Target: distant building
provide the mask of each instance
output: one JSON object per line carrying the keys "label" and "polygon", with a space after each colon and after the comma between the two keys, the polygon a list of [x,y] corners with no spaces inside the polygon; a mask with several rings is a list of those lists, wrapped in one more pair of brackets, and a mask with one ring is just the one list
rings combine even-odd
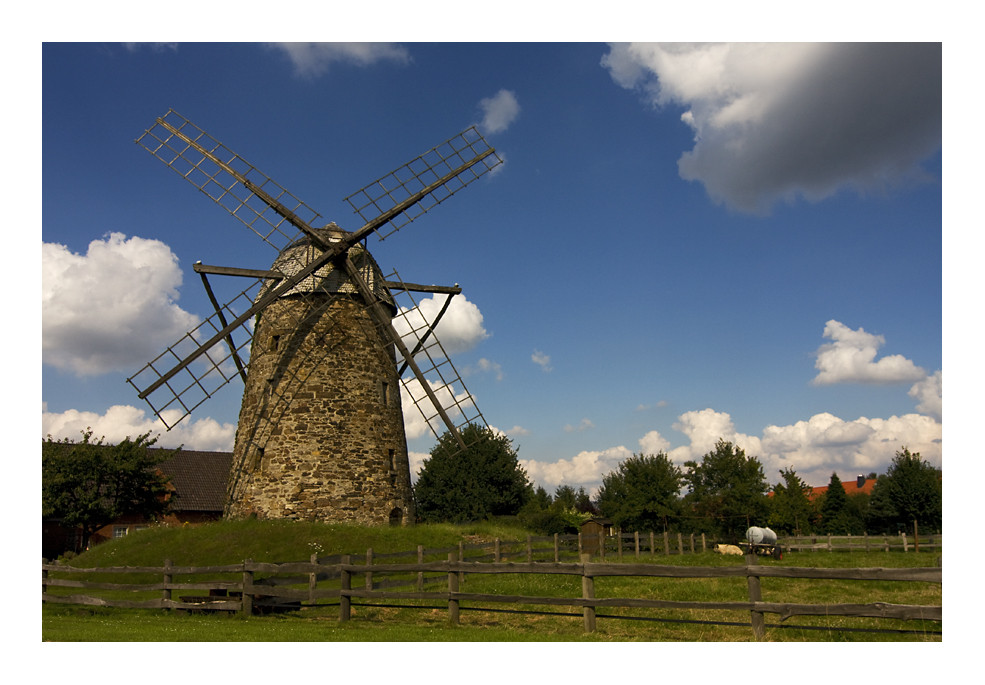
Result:
{"label": "distant building", "polygon": [[595,517],[587,520],[581,524],[580,529],[582,540],[582,552],[586,554],[595,554],[599,552],[599,535],[605,536],[612,535],[614,531],[612,521],[607,519]]}
{"label": "distant building", "polygon": [[[226,485],[232,461],[232,454],[228,452],[211,452],[182,450],[158,464],[157,468],[165,475],[170,477],[169,509],[159,522],[153,522],[134,516],[121,518],[97,530],[90,540],[90,546],[114,538],[122,537],[155,524],[172,525],[191,525],[222,519],[226,495]],[[55,558],[67,551],[80,551],[81,535],[79,531],[61,525],[60,521],[53,519],[42,519],[42,557],[50,559]],[[165,454],[172,451],[150,447],[148,454],[160,453]]]}
{"label": "distant building", "polygon": [[[845,491],[846,495],[851,496],[863,494],[871,495],[876,482],[876,478],[866,478],[865,476],[859,475],[855,481],[846,481],[842,483]],[[807,492],[807,496],[810,501],[815,501],[826,493],[829,486],[811,487]]]}

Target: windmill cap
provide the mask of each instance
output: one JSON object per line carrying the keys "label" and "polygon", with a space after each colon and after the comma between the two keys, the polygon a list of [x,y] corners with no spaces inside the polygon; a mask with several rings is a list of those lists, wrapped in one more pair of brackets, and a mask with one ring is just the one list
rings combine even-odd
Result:
{"label": "windmill cap", "polygon": [[[359,292],[358,288],[342,270],[338,269],[331,263],[325,263],[313,274],[300,282],[281,296],[286,297],[318,292],[355,295]],[[386,281],[379,267],[368,251],[360,243],[349,247],[349,255],[358,270],[378,299],[394,314],[397,308],[392,296],[386,285]],[[282,250],[272,265],[271,270],[278,271],[288,277],[295,274],[307,265],[318,253],[318,249],[313,247],[311,237],[304,235]],[[351,233],[340,228],[333,222],[319,229],[313,229],[319,238],[328,242],[338,242]],[[271,282],[266,284],[257,295],[257,301],[275,284]]]}

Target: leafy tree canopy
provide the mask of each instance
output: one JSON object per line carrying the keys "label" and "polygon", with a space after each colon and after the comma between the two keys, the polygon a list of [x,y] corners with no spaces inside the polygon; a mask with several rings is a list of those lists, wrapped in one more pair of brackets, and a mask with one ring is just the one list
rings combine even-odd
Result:
{"label": "leafy tree canopy", "polygon": [[796,473],[793,468],[781,469],[780,474],[783,480],[774,486],[769,519],[769,526],[779,533],[803,534],[811,531],[811,521],[814,516],[813,508],[807,494],[811,489]]}
{"label": "leafy tree canopy", "polygon": [[703,457],[701,463],[693,461],[685,462],[684,481],[689,491],[684,500],[695,517],[695,528],[718,534],[727,540],[738,540],[743,534],[748,525],[766,521],[768,510],[766,494],[768,486],[761,462],[755,457],[748,457],[742,449],[725,439],[719,439],[714,449]]}
{"label": "leafy tree canopy", "polygon": [[643,531],[662,530],[668,521],[674,523],[680,512],[680,491],[682,483],[682,472],[670,459],[666,453],[661,452],[655,455],[636,454],[620,463],[616,470],[605,475],[596,502],[602,515],[612,520],[614,524],[626,530]]}
{"label": "leafy tree canopy", "polygon": [[463,451],[452,435],[447,432],[441,436],[422,467],[414,488],[418,517],[425,522],[464,522],[482,520],[492,516],[516,515],[528,500],[534,496],[534,491],[525,471],[519,464],[516,450],[507,436],[496,434],[490,429],[471,424],[460,432],[468,448]]}
{"label": "leafy tree canopy", "polygon": [[896,513],[900,524],[909,527],[915,519],[927,529],[939,529],[942,524],[942,473],[920,457],[920,453],[912,453],[904,446],[896,455],[887,471],[886,486],[888,499]]}
{"label": "leafy tree canopy", "polygon": [[117,445],[104,445],[101,438],[93,442],[91,429],[83,430],[81,443],[66,439],[55,442],[49,435],[42,445],[42,515],[59,518],[65,526],[82,528],[82,547],[86,548],[91,535],[100,528],[125,515],[138,515],[150,519],[164,512],[168,505],[165,497],[169,480],[154,468],[159,458],[162,462],[177,450],[161,457],[149,457],[147,449],[157,442],[146,433],[132,440],[128,437]]}

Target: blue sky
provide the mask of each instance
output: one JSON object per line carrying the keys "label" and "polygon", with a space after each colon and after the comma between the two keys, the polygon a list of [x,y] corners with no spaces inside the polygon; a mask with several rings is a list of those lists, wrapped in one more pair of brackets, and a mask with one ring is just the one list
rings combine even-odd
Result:
{"label": "blue sky", "polygon": [[[666,450],[676,462],[701,458],[723,436],[761,459],[771,484],[790,466],[813,485],[883,471],[903,444],[941,466],[942,270],[941,50],[937,45],[636,45],[592,43],[303,45],[66,43],[42,48],[42,434],[73,438],[88,425],[111,441],[160,427],[124,379],[211,311],[193,262],[267,269],[275,255],[242,225],[132,142],[171,107],[213,135],[330,220],[352,230],[360,225],[342,198],[474,123],[506,161],[497,170],[383,242],[368,242],[379,264],[413,282],[463,286],[441,337],[490,426],[509,434],[532,480],[552,491],[559,483],[592,489],[628,455]],[[241,385],[232,384],[159,441],[200,449],[231,449]],[[409,447],[417,465],[434,442],[408,421]]]}

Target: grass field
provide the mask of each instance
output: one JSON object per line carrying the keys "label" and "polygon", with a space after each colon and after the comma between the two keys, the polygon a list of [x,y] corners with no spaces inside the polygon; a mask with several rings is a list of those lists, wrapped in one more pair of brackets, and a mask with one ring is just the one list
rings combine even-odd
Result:
{"label": "grass field", "polygon": [[[748,612],[633,609],[599,609],[596,632],[586,635],[578,608],[541,606],[523,607],[538,614],[513,613],[514,605],[490,604],[484,612],[463,601],[459,625],[450,625],[445,604],[404,601],[415,608],[365,606],[353,599],[352,620],[340,624],[337,606],[318,606],[272,616],[200,615],[158,610],[136,610],[52,604],[42,605],[42,639],[46,641],[337,642],[403,642],[684,641],[745,642],[753,639]],[[176,565],[236,564],[246,558],[274,562],[306,560],[313,552],[321,556],[350,552],[357,561],[369,546],[378,554],[415,549],[420,544],[428,548],[452,547],[460,540],[523,540],[527,532],[507,524],[418,526],[410,528],[367,528],[308,523],[243,521],[196,527],[151,529],[97,547],[70,561],[76,567],[160,565],[168,557]],[[807,603],[882,602],[909,604],[941,604],[942,587],[938,584],[877,581],[833,581],[765,578],[762,582],[763,601]],[[941,623],[824,617],[796,617],[781,625],[776,615],[766,614],[767,641],[941,641]],[[595,596],[653,598],[687,601],[746,601],[745,578],[688,579],[596,578]],[[581,593],[580,576],[468,574],[462,591],[533,596],[579,597]],[[802,552],[785,555],[782,561],[764,558],[761,563],[790,566],[863,567],[936,566],[939,553],[863,552]],[[644,556],[643,562],[704,566],[743,565],[742,558],[702,554]],[[878,628],[908,632],[865,632]],[[712,625],[709,621],[731,622],[737,625]],[[863,629],[847,633],[844,628]]]}

